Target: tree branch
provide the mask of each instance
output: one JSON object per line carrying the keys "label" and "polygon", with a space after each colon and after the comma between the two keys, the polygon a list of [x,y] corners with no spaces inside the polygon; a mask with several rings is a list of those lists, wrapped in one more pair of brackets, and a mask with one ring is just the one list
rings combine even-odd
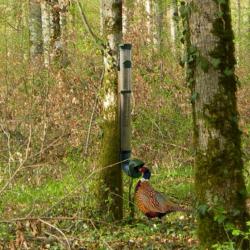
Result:
{"label": "tree branch", "polygon": [[86,16],[84,12],[81,4],[79,0],[76,0],[81,17],[83,23],[87,30],[90,34],[99,48],[102,50],[106,47],[105,46],[102,40],[95,34],[90,26]]}

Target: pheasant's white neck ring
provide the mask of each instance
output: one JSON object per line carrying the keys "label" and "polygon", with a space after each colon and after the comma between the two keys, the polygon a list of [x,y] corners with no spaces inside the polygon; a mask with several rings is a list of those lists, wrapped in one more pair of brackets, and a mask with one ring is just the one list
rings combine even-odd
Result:
{"label": "pheasant's white neck ring", "polygon": [[143,178],[142,179],[141,177],[141,182],[146,182],[150,180]]}

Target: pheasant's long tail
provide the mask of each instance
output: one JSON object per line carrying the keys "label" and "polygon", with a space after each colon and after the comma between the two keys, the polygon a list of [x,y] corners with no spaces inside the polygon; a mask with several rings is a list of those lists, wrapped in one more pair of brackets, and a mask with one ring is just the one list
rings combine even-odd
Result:
{"label": "pheasant's long tail", "polygon": [[179,211],[188,212],[192,211],[191,210],[190,208],[179,206],[175,205],[177,206],[168,207],[166,210],[168,211],[166,211],[167,213]]}

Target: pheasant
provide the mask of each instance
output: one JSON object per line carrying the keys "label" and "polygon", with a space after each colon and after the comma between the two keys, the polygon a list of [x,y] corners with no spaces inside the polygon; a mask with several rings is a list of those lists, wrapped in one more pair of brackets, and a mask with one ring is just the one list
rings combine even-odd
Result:
{"label": "pheasant", "polygon": [[187,211],[188,209],[182,207],[174,203],[169,200],[161,193],[153,189],[149,182],[150,176],[151,178],[151,173],[147,167],[141,167],[139,170],[143,175],[142,179],[137,183],[135,190],[135,201],[137,206],[140,211],[146,215],[149,219],[157,217],[160,218],[171,212],[178,211]]}

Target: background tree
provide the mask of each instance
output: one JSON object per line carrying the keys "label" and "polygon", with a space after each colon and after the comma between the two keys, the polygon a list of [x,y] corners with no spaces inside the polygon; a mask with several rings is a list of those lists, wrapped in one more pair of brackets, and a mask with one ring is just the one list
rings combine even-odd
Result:
{"label": "background tree", "polygon": [[45,67],[48,67],[50,64],[50,52],[51,54],[50,46],[51,28],[50,26],[51,22],[51,17],[50,4],[45,0],[41,0],[41,4],[42,20],[42,28],[43,40],[44,58],[44,63]]}
{"label": "background tree", "polygon": [[[210,249],[215,243],[228,241],[228,237],[237,244],[237,248],[241,246],[243,250],[249,248],[241,242],[242,238],[233,236],[231,229],[233,228],[245,231],[247,217],[245,204],[246,192],[243,176],[243,165],[241,147],[241,133],[238,126],[238,116],[236,100],[237,80],[235,75],[234,38],[232,30],[229,1],[189,0],[191,11],[189,22],[190,28],[190,45],[188,49],[189,84],[191,84],[193,108],[194,132],[194,138],[196,151],[195,164],[195,189],[198,205],[198,235],[202,249]],[[190,9],[185,12],[189,13]]]}
{"label": "background tree", "polygon": [[102,12],[103,18],[103,35],[107,42],[104,52],[104,64],[105,70],[103,84],[102,101],[102,119],[101,126],[103,133],[100,152],[99,166],[102,170],[100,175],[99,194],[100,210],[105,214],[109,211],[112,218],[117,219],[121,219],[123,214],[122,187],[122,177],[120,164],[116,164],[120,161],[120,136],[118,122],[118,74],[117,70],[118,62],[118,46],[122,40],[122,0],[103,0],[103,8]]}
{"label": "background tree", "polygon": [[172,49],[174,54],[179,58],[180,58],[180,43],[179,39],[180,35],[179,20],[178,5],[178,1],[176,0],[172,0],[171,3],[169,10],[169,15],[168,20],[169,18],[170,32],[172,44]]}
{"label": "background tree", "polygon": [[59,0],[60,14],[60,28],[61,32],[60,37],[61,53],[60,58],[60,63],[61,67],[65,67],[69,65],[69,60],[67,50],[68,31],[67,24],[68,15],[69,3],[68,1],[60,0]]}
{"label": "background tree", "polygon": [[51,32],[50,42],[51,52],[51,58],[54,64],[57,64],[60,56],[62,47],[61,44],[60,37],[61,39],[61,34],[60,17],[60,13],[61,9],[58,0],[54,0],[50,2],[51,6],[50,8],[51,20],[51,28],[50,26]]}
{"label": "background tree", "polygon": [[162,32],[163,18],[162,4],[163,0],[145,0],[145,6],[146,18],[146,23],[148,34],[147,33],[148,38],[148,42],[151,46],[155,52],[159,51],[161,47]]}
{"label": "background tree", "polygon": [[42,31],[42,27],[41,10],[40,1],[36,0],[30,0],[29,3],[29,20],[30,40],[30,54],[31,60],[34,62],[38,56],[42,57],[41,56],[43,52],[43,46]]}

